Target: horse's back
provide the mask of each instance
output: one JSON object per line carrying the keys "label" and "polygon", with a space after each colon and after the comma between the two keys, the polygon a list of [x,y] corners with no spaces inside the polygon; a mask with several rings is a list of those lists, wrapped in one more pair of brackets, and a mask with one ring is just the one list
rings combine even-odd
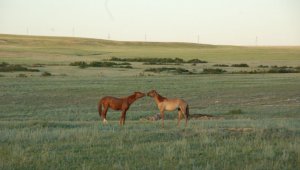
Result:
{"label": "horse's back", "polygon": [[171,99],[167,99],[166,102],[172,104],[170,103],[180,105],[184,104],[187,105],[187,102],[182,99],[178,98],[175,98]]}
{"label": "horse's back", "polygon": [[102,104],[103,103],[122,103],[122,99],[110,96],[106,96],[104,97],[100,100]]}
{"label": "horse's back", "polygon": [[184,107],[184,109],[187,105],[187,103],[183,100],[178,98],[175,98],[171,99],[167,99],[162,102],[162,104],[166,110],[170,110],[168,111],[174,110],[178,108],[180,108]]}

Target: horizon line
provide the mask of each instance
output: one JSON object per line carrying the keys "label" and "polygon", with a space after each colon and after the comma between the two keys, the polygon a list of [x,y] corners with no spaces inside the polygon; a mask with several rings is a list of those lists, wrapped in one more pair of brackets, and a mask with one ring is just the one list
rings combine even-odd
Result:
{"label": "horizon line", "polygon": [[185,44],[202,45],[221,46],[231,46],[250,47],[300,47],[300,44],[294,45],[253,45],[249,45],[225,44],[216,44],[210,43],[212,44],[206,43],[202,43],[182,41],[152,41],[126,40],[109,39],[93,37],[78,36],[74,36],[48,35],[30,34],[16,34],[4,33],[0,33],[0,35],[18,36],[35,37],[40,37],[59,38],[72,38],[85,39],[102,40],[106,41],[125,42],[130,42],[135,43],[133,42],[146,43],[181,43]]}

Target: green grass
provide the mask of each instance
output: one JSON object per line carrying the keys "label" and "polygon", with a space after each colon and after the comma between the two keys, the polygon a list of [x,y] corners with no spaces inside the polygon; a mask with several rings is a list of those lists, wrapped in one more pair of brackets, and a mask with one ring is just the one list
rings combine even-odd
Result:
{"label": "green grass", "polygon": [[[145,68],[160,68],[161,66],[146,66],[138,62],[131,62],[133,69],[92,67],[82,69],[68,65],[72,62],[79,61],[89,62],[107,60],[111,56],[126,57],[157,57],[184,58],[186,61],[195,58],[209,62],[195,65],[185,63],[179,66],[197,72],[205,68],[211,68],[215,64],[223,64],[248,63],[249,68],[225,68],[229,71],[235,71],[256,69],[260,65],[277,65],[279,69],[285,66],[299,67],[299,47],[242,47],[205,45],[174,43],[159,43],[119,42],[88,39],[0,35],[0,63],[19,64],[28,68],[38,68],[41,72],[1,72],[0,83],[0,169],[252,169],[298,169],[300,165],[300,89],[300,74],[295,73],[279,74],[209,74],[175,75],[167,73],[154,74],[150,76],[143,76]],[[128,111],[124,128],[117,125],[121,112],[108,110],[108,126],[103,126],[97,112],[97,104],[100,98],[107,95],[119,97],[129,95],[135,91],[146,92],[155,89],[162,95],[170,98],[181,97],[189,103],[191,114],[208,114],[216,117],[212,119],[194,119],[189,121],[188,127],[184,128],[184,120],[179,128],[176,126],[177,111],[169,112],[163,130],[160,121],[154,122],[139,120],[143,118],[155,114],[158,110],[152,98],[145,97],[135,102]],[[51,76],[40,76],[45,72],[50,72]],[[23,73],[27,78],[17,76]]]}

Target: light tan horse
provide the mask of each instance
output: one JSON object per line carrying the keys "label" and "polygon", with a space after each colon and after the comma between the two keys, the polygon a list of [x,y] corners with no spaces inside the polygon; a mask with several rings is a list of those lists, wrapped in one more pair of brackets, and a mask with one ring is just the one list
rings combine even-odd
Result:
{"label": "light tan horse", "polygon": [[154,90],[151,90],[151,91],[147,93],[147,96],[153,97],[157,105],[161,115],[162,123],[162,127],[164,127],[164,111],[172,111],[176,109],[178,109],[178,120],[177,124],[179,127],[180,123],[181,117],[183,114],[185,118],[185,128],[187,125],[189,114],[189,108],[188,104],[184,100],[177,98],[173,99],[169,99],[165,97],[163,97]]}

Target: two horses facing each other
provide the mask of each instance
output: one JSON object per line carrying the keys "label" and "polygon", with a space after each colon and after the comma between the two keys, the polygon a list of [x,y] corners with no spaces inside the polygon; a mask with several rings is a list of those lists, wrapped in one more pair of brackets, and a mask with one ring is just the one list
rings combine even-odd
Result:
{"label": "two horses facing each other", "polygon": [[[135,93],[127,97],[119,98],[114,97],[110,96],[106,96],[101,99],[98,104],[98,110],[99,114],[102,119],[103,123],[105,124],[107,123],[106,116],[108,109],[110,108],[114,110],[118,110],[122,111],[119,124],[124,126],[126,117],[126,113],[132,103],[134,103],[136,100],[145,96],[145,94],[141,92],[133,92]],[[146,94],[149,96],[153,98],[160,112],[162,120],[162,127],[164,127],[164,111],[172,111],[178,109],[178,122],[177,124],[179,127],[182,114],[185,118],[185,126],[187,126],[188,119],[189,115],[189,107],[187,103],[183,100],[178,98],[170,99],[167,98],[160,95],[157,91],[153,90],[152,90]],[[104,108],[102,111],[102,107]]]}

